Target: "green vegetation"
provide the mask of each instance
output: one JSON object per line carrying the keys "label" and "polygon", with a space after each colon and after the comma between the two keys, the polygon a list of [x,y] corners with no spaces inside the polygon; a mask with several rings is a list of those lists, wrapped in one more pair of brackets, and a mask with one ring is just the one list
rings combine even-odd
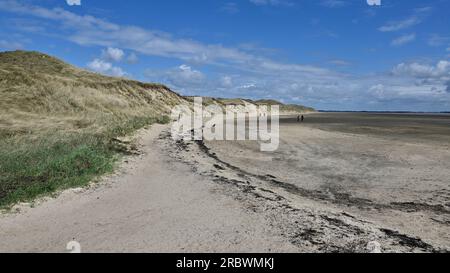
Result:
{"label": "green vegetation", "polygon": [[111,171],[116,160],[127,151],[122,146],[118,146],[114,141],[117,137],[126,135],[145,126],[157,122],[162,123],[169,122],[167,117],[159,119],[151,118],[137,118],[121,124],[102,134],[77,133],[67,134],[57,132],[36,138],[31,138],[26,136],[3,139],[0,143],[0,192],[0,207],[21,201],[30,200],[40,195],[71,187],[84,186],[97,176]]}
{"label": "green vegetation", "polygon": [[162,85],[142,83],[125,79],[107,77],[75,68],[61,61],[44,54],[33,52],[17,51],[0,53],[0,206],[4,207],[19,202],[31,200],[38,196],[51,193],[57,190],[85,185],[94,178],[111,171],[117,159],[127,151],[115,141],[119,137],[124,136],[155,122],[165,123],[169,121],[168,115],[172,106],[185,102],[182,98]]}

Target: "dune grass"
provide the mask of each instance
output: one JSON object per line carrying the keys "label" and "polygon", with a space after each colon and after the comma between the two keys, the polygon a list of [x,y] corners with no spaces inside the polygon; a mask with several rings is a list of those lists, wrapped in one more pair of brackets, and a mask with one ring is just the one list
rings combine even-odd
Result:
{"label": "dune grass", "polygon": [[84,186],[97,177],[112,171],[115,163],[125,151],[113,141],[115,138],[129,134],[138,129],[157,122],[162,123],[169,122],[166,116],[159,118],[134,118],[119,124],[102,133],[95,133],[83,132],[77,133],[49,132],[44,135],[18,136],[0,140],[0,208],[19,202],[30,201],[37,197],[67,188]]}
{"label": "dune grass", "polygon": [[125,152],[123,146],[114,141],[118,137],[132,133],[138,129],[156,122],[168,122],[167,116],[172,107],[184,102],[182,98],[163,85],[150,83],[143,83],[127,79],[107,77],[76,68],[48,55],[36,52],[17,51],[0,53],[0,207],[6,207],[66,188],[83,186],[96,177],[111,171],[118,158]]}

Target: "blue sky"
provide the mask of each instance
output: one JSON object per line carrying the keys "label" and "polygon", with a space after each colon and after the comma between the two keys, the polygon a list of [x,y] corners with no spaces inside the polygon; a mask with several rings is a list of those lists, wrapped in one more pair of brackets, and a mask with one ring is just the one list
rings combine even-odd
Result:
{"label": "blue sky", "polygon": [[450,111],[450,22],[448,18],[450,0],[381,0],[381,6],[369,6],[366,0],[176,0],[155,1],[127,0],[0,0],[0,50],[24,49],[41,51],[60,58],[74,65],[103,74],[126,77],[149,82],[161,82],[183,94],[222,97],[270,98],[289,103],[303,104],[326,110],[375,110]]}

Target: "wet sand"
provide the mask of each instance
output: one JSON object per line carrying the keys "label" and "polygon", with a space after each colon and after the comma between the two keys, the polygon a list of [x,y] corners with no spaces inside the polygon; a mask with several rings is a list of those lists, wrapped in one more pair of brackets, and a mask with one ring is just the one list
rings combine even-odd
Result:
{"label": "wet sand", "polygon": [[[279,149],[272,153],[260,153],[258,143],[249,141],[217,141],[205,142],[203,150],[219,162],[216,167],[218,175],[226,177],[235,175],[260,181],[251,181],[250,185],[259,184],[262,190],[273,192],[280,198],[287,199],[289,204],[295,208],[311,207],[325,211],[342,211],[350,214],[359,221],[367,222],[375,228],[389,233],[396,232],[404,236],[418,239],[436,248],[450,249],[450,115],[342,113],[319,113],[306,116],[305,123],[298,123],[296,117],[283,117],[280,121],[281,144]],[[329,236],[331,231],[323,227],[312,227],[317,238],[312,240]]]}
{"label": "wet sand", "polygon": [[[415,143],[433,142],[446,145],[450,143],[450,114],[442,113],[443,114],[421,113],[314,113],[307,116],[304,125],[311,127],[329,131],[335,131],[384,137],[394,140],[402,140]],[[280,120],[285,125],[297,123],[296,117],[285,117]]]}

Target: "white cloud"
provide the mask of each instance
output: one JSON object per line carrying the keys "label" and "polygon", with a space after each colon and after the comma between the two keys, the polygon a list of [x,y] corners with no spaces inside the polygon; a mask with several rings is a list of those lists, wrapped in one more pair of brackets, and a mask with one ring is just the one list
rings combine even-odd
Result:
{"label": "white cloud", "polygon": [[440,97],[440,101],[445,100],[449,100],[450,90],[450,61],[444,60],[440,60],[435,65],[425,64],[421,64],[416,62],[412,63],[402,63],[396,66],[393,70],[393,74],[397,76],[401,76],[405,77],[411,81],[411,79],[415,80],[415,85],[419,87],[422,86],[427,86],[435,93],[434,97]]}
{"label": "white cloud", "polygon": [[196,83],[201,82],[204,78],[204,77],[203,73],[197,70],[192,69],[190,66],[184,64],[179,66],[177,70],[173,71],[173,75],[180,78],[182,82],[189,82]]}
{"label": "white cloud", "polygon": [[407,64],[408,63],[404,63],[398,64],[393,70],[394,75],[404,75],[421,78],[450,78],[450,61],[445,60],[441,60],[435,65],[421,64],[416,62]]}
{"label": "white cloud", "polygon": [[122,60],[125,54],[124,51],[118,48],[108,47],[108,48],[102,51],[102,58],[106,60],[118,62]]}
{"label": "white cloud", "polygon": [[86,65],[91,70],[95,72],[107,75],[119,77],[124,77],[122,76],[128,75],[119,67],[114,67],[112,63],[99,59],[95,59]]}
{"label": "white cloud", "polygon": [[416,38],[416,34],[414,33],[410,34],[407,34],[399,37],[393,40],[391,43],[392,46],[401,46],[411,42],[415,40]]}
{"label": "white cloud", "polygon": [[66,3],[70,6],[75,6],[73,5],[77,6],[81,6],[81,0],[66,0]]}

